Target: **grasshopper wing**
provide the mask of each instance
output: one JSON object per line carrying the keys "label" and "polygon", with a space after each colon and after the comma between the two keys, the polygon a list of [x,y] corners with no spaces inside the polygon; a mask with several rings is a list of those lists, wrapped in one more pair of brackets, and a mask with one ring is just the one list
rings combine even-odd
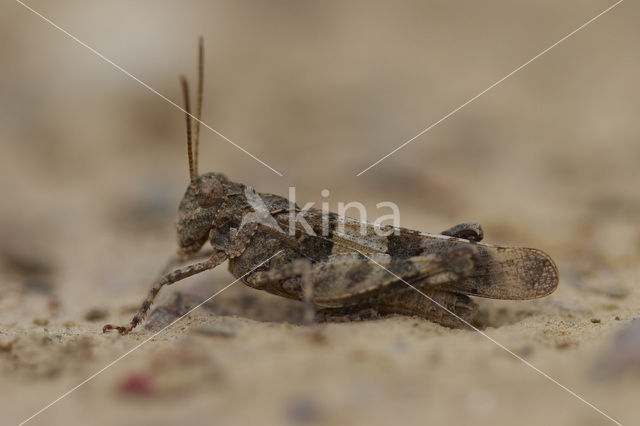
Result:
{"label": "grasshopper wing", "polygon": [[[440,285],[440,290],[497,299],[525,300],[546,296],[554,291],[558,284],[558,270],[552,259],[545,253],[537,249],[517,247],[505,247],[474,242],[454,237],[415,231],[404,228],[386,228],[395,232],[388,236],[379,235],[374,224],[364,224],[354,219],[341,217],[329,213],[330,237],[306,236],[311,240],[323,240],[326,244],[325,256],[330,256],[358,252],[387,254],[393,259],[408,259],[418,256],[437,255],[461,248],[475,250],[473,271],[466,276]],[[322,212],[313,209],[308,212],[309,222],[317,233],[321,232]],[[417,278],[401,276],[404,280]],[[363,225],[366,231],[362,233]]]}
{"label": "grasshopper wing", "polygon": [[342,254],[330,256],[327,260],[313,265],[312,276],[314,288],[314,302],[323,307],[343,306],[359,302],[372,297],[381,297],[388,291],[404,290],[413,291],[407,284],[414,282],[423,287],[435,287],[460,280],[472,273],[476,251],[474,247],[462,247],[443,253],[435,253],[407,258],[394,258],[385,254],[373,254],[367,257],[359,254]]}
{"label": "grasshopper wing", "polygon": [[[536,249],[519,247],[504,247],[478,243],[474,269],[471,274],[457,281],[446,283],[441,289],[454,292],[483,297],[499,299],[521,300],[538,298],[551,294],[558,286],[558,270],[552,259],[544,252]],[[459,240],[455,242],[455,246],[472,244]]]}

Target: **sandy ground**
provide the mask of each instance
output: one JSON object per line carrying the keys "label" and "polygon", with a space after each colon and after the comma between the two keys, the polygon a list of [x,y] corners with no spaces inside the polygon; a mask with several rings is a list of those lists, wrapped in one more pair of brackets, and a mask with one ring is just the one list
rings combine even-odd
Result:
{"label": "sandy ground", "polygon": [[[223,266],[163,291],[149,325],[125,337],[100,333],[104,322],[125,323],[176,246],[172,222],[187,180],[182,113],[14,2],[0,5],[0,414],[2,424],[18,424],[101,369],[108,368],[31,420],[29,424],[526,424],[596,425],[613,423],[601,412],[626,425],[640,421],[640,318],[640,171],[638,5],[627,1],[359,178],[357,173],[612,4],[606,1],[478,2],[231,2],[48,2],[33,0],[30,5],[171,99],[180,100],[178,73],[194,76],[196,36],[205,37],[207,60],[204,120],[282,173],[281,178],[209,131],[203,131],[201,170],[216,170],[263,191],[287,195],[289,186],[296,186],[298,203],[323,201],[319,191],[329,189],[331,207],[356,199],[373,211],[380,200],[399,204],[402,226],[434,232],[468,219],[483,223],[487,242],[537,247],[549,253],[561,269],[559,290],[545,299],[518,302],[479,300],[481,331],[453,330],[415,318],[397,316],[373,321],[301,325],[301,306],[236,284],[152,340],[154,331],[234,280]],[[526,360],[530,366],[511,356],[505,348]]]}

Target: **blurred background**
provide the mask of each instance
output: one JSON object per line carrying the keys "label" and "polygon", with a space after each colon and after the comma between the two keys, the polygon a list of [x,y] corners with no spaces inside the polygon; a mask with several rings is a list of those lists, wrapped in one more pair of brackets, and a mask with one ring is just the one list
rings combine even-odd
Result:
{"label": "blurred background", "polygon": [[[504,328],[505,346],[546,348],[532,360],[559,374],[622,420],[638,419],[627,403],[637,396],[637,378],[604,387],[591,379],[591,370],[623,324],[637,316],[640,249],[640,162],[638,21],[640,9],[634,1],[623,3],[361,176],[355,175],[614,3],[602,0],[518,2],[508,1],[212,1],[30,1],[28,5],[176,103],[182,104],[178,75],[185,74],[196,89],[196,41],[201,34],[205,43],[205,81],[203,121],[284,175],[279,176],[204,127],[201,134],[200,171],[217,171],[262,191],[285,195],[295,185],[298,204],[324,201],[319,192],[328,188],[333,211],[339,201],[361,201],[375,219],[377,202],[394,201],[401,209],[401,225],[435,233],[464,220],[481,222],[488,242],[544,248],[559,263],[562,279],[557,294],[540,302],[482,302],[488,327]],[[125,321],[131,314],[122,306],[136,306],[168,257],[175,251],[173,220],[188,179],[183,113],[16,2],[0,4],[0,253],[0,343],[8,345],[0,359],[12,391],[5,390],[10,421],[22,419],[136,342],[99,335],[102,322]],[[205,384],[199,398],[156,422],[184,415],[194,424],[213,418],[229,424],[255,418],[276,423],[382,421],[401,408],[409,421],[463,422],[509,423],[522,414],[524,400],[537,413],[525,421],[604,424],[607,419],[502,354],[496,368],[475,364],[475,345],[481,345],[490,360],[499,350],[475,335],[463,335],[430,324],[418,339],[430,348],[414,358],[416,365],[436,364],[441,372],[418,381],[407,368],[409,355],[383,357],[375,344],[345,362],[339,349],[330,352],[337,372],[364,357],[365,394],[338,402],[326,395],[348,393],[349,375],[327,379],[302,367],[314,364],[284,321],[296,322],[283,314],[243,314],[228,308],[247,322],[242,342],[255,358],[274,358],[274,341],[291,348],[301,382],[268,395],[250,393],[251,385],[267,389],[290,364],[255,364],[251,373],[227,376],[228,393]],[[108,412],[117,386],[106,379],[69,398],[66,410],[56,406],[33,422],[51,423],[84,418],[99,409],[104,422],[153,418],[154,403],[129,403],[120,415]],[[330,341],[372,344],[366,337],[393,345],[412,319],[328,328]],[[222,268],[185,285],[190,292],[206,296],[232,277]],[[500,376],[510,370],[529,390],[517,394],[493,375],[473,376],[479,366]],[[438,363],[433,352],[446,343],[460,350],[460,358]],[[457,365],[467,365],[437,398],[421,387],[438,388]],[[255,302],[284,309],[298,309],[260,294]],[[42,329],[61,349],[39,345]],[[229,306],[252,291],[237,287]],[[630,344],[640,365],[640,336]],[[71,361],[64,355],[84,350],[91,354]],[[215,362],[240,370],[231,356]],[[114,384],[126,375],[124,369],[111,374]],[[442,402],[423,412],[429,398]],[[51,374],[46,359],[58,366]],[[387,412],[378,403],[388,401]]]}

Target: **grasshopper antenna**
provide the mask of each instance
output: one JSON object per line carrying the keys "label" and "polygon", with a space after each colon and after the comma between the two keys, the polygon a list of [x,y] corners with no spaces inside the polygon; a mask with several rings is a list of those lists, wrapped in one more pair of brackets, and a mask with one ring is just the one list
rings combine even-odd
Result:
{"label": "grasshopper antenna", "polygon": [[199,151],[199,144],[200,126],[202,111],[203,89],[204,59],[204,46],[203,37],[199,36],[198,57],[198,81],[197,104],[195,126],[194,143],[193,164],[195,176],[198,177]]}
{"label": "grasshopper antenna", "polygon": [[184,97],[185,109],[186,113],[187,139],[187,146],[189,166],[190,180],[191,184],[195,185],[197,178],[196,169],[195,171],[194,163],[192,142],[191,123],[191,116],[192,116],[190,108],[189,89],[187,81],[185,77],[181,76],[180,78]]}

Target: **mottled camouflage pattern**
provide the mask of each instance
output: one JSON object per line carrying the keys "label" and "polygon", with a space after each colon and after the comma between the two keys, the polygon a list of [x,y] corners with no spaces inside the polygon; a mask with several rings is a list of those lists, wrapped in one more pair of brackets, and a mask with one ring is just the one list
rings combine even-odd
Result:
{"label": "mottled camouflage pattern", "polygon": [[[320,317],[355,317],[359,311],[420,316],[448,326],[463,326],[462,322],[441,308],[439,304],[466,320],[470,319],[477,307],[466,295],[503,299],[529,299],[545,296],[554,291],[558,282],[557,269],[550,257],[537,249],[494,246],[475,241],[482,238],[482,228],[477,224],[460,224],[444,232],[452,235],[430,234],[408,229],[367,224],[363,234],[361,222],[330,213],[327,228],[323,230],[322,211],[310,209],[303,216],[316,235],[308,234],[298,221],[294,230],[289,229],[289,209],[299,212],[298,206],[291,206],[286,198],[271,194],[258,194],[282,231],[255,222],[242,225],[243,217],[255,211],[245,196],[252,189],[229,180],[221,174],[209,173],[198,177],[196,184],[189,186],[180,205],[177,227],[179,251],[183,256],[193,256],[209,241],[215,255],[206,261],[177,270],[157,281],[129,327],[106,326],[126,333],[143,319],[160,288],[188,276],[215,267],[228,258],[230,272],[249,286],[281,296],[299,300],[303,299],[303,275],[297,265],[302,261],[310,263],[310,277],[313,303],[321,309]],[[258,268],[253,268],[278,252],[282,252]],[[379,235],[381,231],[395,231],[386,236]],[[459,238],[454,235],[465,235],[471,240]]]}

